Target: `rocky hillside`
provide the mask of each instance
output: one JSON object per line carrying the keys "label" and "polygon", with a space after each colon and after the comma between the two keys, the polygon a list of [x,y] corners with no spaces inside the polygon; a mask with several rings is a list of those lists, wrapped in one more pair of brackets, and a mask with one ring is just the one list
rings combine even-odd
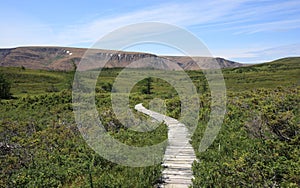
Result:
{"label": "rocky hillside", "polygon": [[203,69],[217,68],[216,64],[217,64],[222,68],[233,68],[238,67],[245,66],[245,64],[243,64],[217,57],[218,58],[208,57],[194,57],[176,56],[165,56],[163,57],[169,60],[175,62],[181,67],[185,70],[199,70],[199,66],[200,64],[200,68]]}
{"label": "rocky hillside", "polygon": [[[92,56],[99,57],[109,60],[104,66],[110,68],[121,67],[125,67],[133,62],[140,62],[131,65],[132,68],[138,68],[153,67],[161,69],[177,70],[182,68],[186,70],[193,70],[215,68],[212,62],[214,61],[218,63],[221,68],[234,67],[239,67],[244,65],[221,58],[201,57],[193,57],[193,58],[181,56],[159,56],[147,53],[127,52],[122,51],[120,52],[108,50],[92,50]],[[0,49],[0,66],[13,67],[23,67],[33,69],[59,70],[63,70],[67,71],[72,70],[76,67],[81,60],[87,50],[83,48],[55,47],[17,47],[19,48]],[[201,64],[200,68],[195,61]]]}

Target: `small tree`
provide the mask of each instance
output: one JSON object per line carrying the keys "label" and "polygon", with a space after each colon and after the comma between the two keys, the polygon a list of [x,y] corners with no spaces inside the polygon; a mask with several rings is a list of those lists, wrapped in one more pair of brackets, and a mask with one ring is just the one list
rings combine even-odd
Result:
{"label": "small tree", "polygon": [[151,77],[149,77],[145,79],[146,83],[145,87],[142,89],[142,93],[145,94],[151,94],[152,92],[151,91],[152,87],[151,84],[152,80]]}
{"label": "small tree", "polygon": [[0,98],[5,99],[7,99],[11,97],[10,91],[11,85],[4,77],[1,73],[0,76]]}
{"label": "small tree", "polygon": [[203,93],[205,93],[207,90],[208,89],[206,83],[203,83],[202,86]]}
{"label": "small tree", "polygon": [[102,87],[102,89],[108,92],[111,92],[112,90],[112,84],[110,83],[105,83]]}

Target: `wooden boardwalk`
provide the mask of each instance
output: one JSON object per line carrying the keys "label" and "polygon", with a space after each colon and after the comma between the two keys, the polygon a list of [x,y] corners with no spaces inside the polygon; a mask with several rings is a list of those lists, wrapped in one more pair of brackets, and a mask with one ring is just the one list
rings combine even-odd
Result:
{"label": "wooden boardwalk", "polygon": [[163,175],[162,179],[164,184],[159,185],[160,187],[171,188],[180,188],[189,187],[192,183],[193,174],[192,173],[192,164],[194,160],[197,160],[195,154],[194,150],[190,144],[189,141],[190,136],[186,127],[186,126],[175,119],[149,110],[143,107],[141,103],[135,106],[136,110],[145,114],[146,114],[160,122],[164,121],[168,128],[168,145],[165,152],[164,157],[163,163],[161,164],[165,167],[162,173]]}

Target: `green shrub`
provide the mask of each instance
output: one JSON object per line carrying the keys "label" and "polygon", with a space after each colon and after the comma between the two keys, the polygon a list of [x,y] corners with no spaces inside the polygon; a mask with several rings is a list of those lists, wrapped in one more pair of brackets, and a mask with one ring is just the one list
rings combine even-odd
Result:
{"label": "green shrub", "polygon": [[0,100],[1,98],[3,99],[7,99],[11,97],[10,88],[11,90],[11,83],[5,79],[3,75],[1,73],[0,75]]}
{"label": "green shrub", "polygon": [[47,87],[45,91],[48,92],[59,92],[59,89],[53,85],[49,86],[48,89]]}

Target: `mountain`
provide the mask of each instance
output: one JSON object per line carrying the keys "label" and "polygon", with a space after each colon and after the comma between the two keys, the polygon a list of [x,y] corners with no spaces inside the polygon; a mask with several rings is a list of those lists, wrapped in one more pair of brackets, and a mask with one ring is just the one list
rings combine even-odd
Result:
{"label": "mountain", "polygon": [[255,68],[273,68],[294,69],[299,69],[300,67],[300,57],[288,57],[279,59],[273,61],[260,64],[254,65],[252,66]]}
{"label": "mountain", "polygon": [[213,68],[211,69],[218,68],[217,65],[217,63],[220,68],[232,68],[245,66],[247,65],[243,64],[217,57],[218,58],[208,57],[196,57],[176,56],[162,56],[165,58],[171,61],[175,62],[181,67],[185,70],[199,70],[199,64],[201,69],[208,69]]}
{"label": "mountain", "polygon": [[[231,68],[245,66],[242,64],[221,58],[203,57],[170,56],[158,56],[154,54],[133,52],[93,49],[88,51],[90,55],[89,58],[99,58],[103,60],[108,60],[104,67],[110,68],[125,67],[131,64],[130,68],[140,68],[151,67],[160,69],[177,70],[181,69],[188,70],[194,70],[216,68],[216,63],[222,68]],[[22,67],[32,69],[61,70],[68,71],[73,70],[77,66],[88,49],[82,48],[58,47],[17,47],[19,48],[0,49],[0,66],[11,67]],[[130,64],[133,62],[137,62],[139,63]],[[215,64],[211,62],[216,62]]]}

